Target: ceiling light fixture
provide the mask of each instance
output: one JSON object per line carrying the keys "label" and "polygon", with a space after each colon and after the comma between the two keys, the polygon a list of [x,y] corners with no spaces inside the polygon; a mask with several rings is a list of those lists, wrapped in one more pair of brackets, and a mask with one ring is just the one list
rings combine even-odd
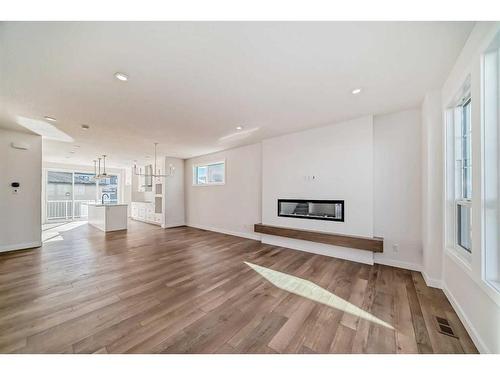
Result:
{"label": "ceiling light fixture", "polygon": [[[93,160],[94,164],[94,179],[99,180],[107,178],[106,167],[106,163],[105,165],[107,155],[102,155],[102,158],[99,157],[98,160]],[[103,171],[101,174],[101,160],[103,160]]]}
{"label": "ceiling light fixture", "polygon": [[238,126],[237,125],[236,130],[241,131],[239,130],[243,130],[243,127],[242,126]]}
{"label": "ceiling light fixture", "polygon": [[81,127],[83,130],[87,130],[91,127],[88,125],[82,124]]}
{"label": "ceiling light fixture", "polygon": [[357,88],[352,90],[352,94],[354,95],[358,94],[362,91],[361,88]]}
{"label": "ceiling light fixture", "polygon": [[[133,171],[135,175],[139,176],[143,176],[147,178],[157,178],[170,177],[174,176],[175,172],[175,167],[170,163],[168,167],[169,171],[165,174],[162,174],[161,168],[157,168],[157,147],[158,143],[154,143],[154,165],[152,166],[150,165],[145,167],[145,173],[142,173],[142,168],[137,168],[136,161],[134,161]],[[147,155],[146,158],[150,158]]]}
{"label": "ceiling light fixture", "polygon": [[121,81],[126,81],[128,80],[128,76],[126,74],[118,72],[117,71],[114,75],[116,79],[120,80]]}
{"label": "ceiling light fixture", "polygon": [[55,118],[48,116],[44,116],[44,120],[45,119],[52,122],[56,122],[57,120]]}

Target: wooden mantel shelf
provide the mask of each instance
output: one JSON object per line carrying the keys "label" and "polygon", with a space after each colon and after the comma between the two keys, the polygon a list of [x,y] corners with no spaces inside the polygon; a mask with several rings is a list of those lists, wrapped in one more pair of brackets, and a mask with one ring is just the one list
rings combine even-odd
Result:
{"label": "wooden mantel shelf", "polygon": [[307,230],[281,227],[266,225],[258,223],[260,224],[254,224],[254,230],[255,232],[264,234],[292,238],[331,245],[366,250],[374,252],[383,252],[383,238],[377,237],[365,237],[344,235],[332,233]]}

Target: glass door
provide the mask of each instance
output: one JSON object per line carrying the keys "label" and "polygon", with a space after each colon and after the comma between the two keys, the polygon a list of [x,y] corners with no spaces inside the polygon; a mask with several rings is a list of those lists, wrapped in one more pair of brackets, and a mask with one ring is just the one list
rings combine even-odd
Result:
{"label": "glass door", "polygon": [[69,172],[51,171],[47,171],[46,198],[46,222],[55,221],[73,220],[73,173]]}
{"label": "glass door", "polygon": [[79,220],[83,220],[88,218],[88,203],[96,203],[96,192],[97,194],[96,182],[92,173],[86,173],[74,172],[73,175],[74,188],[73,209],[73,219]]}
{"label": "glass door", "polygon": [[88,204],[97,202],[100,203],[103,194],[107,194],[104,200],[106,203],[117,204],[119,201],[119,175],[110,175],[106,178],[98,181],[95,180],[93,173],[82,172],[47,170],[45,205],[45,223],[78,220],[86,220],[88,217]]}

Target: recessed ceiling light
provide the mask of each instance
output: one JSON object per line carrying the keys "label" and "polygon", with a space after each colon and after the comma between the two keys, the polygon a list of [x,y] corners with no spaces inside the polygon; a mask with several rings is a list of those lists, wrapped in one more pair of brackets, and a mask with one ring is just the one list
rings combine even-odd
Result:
{"label": "recessed ceiling light", "polygon": [[237,125],[236,130],[241,130],[244,128],[242,126],[238,126]]}
{"label": "recessed ceiling light", "polygon": [[357,88],[352,90],[352,94],[354,94],[354,95],[358,94],[362,91],[361,88]]}
{"label": "recessed ceiling light", "polygon": [[88,125],[82,124],[81,127],[83,130],[87,130],[91,127]]}
{"label": "recessed ceiling light", "polygon": [[117,72],[114,74],[115,78],[116,78],[121,81],[126,81],[128,80],[128,76],[126,74],[119,72]]}
{"label": "recessed ceiling light", "polygon": [[44,116],[44,120],[45,119],[52,122],[56,122],[57,120],[55,118],[48,116]]}

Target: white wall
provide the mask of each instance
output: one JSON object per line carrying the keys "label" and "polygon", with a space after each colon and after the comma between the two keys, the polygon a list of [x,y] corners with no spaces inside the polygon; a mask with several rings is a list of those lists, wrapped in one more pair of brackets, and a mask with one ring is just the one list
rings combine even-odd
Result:
{"label": "white wall", "polygon": [[442,271],[443,215],[442,201],[443,197],[443,140],[442,128],[443,118],[441,99],[441,93],[438,89],[426,94],[422,106],[422,222],[423,265],[422,273],[427,283],[435,287],[441,287]]}
{"label": "white wall", "polygon": [[[354,120],[268,139],[262,142],[263,179],[262,192],[262,220],[264,224],[371,237],[373,233],[373,118],[369,116]],[[277,217],[277,202],[278,198],[289,199],[339,199],[345,201],[345,222],[339,222]]]}
{"label": "white wall", "polygon": [[[194,226],[258,238],[253,232],[253,224],[259,222],[270,225],[325,231],[370,237],[374,235],[384,237],[385,251],[375,256],[370,252],[265,235],[261,236],[263,242],[372,264],[376,262],[420,270],[422,266],[421,222],[421,151],[420,147],[421,129],[419,110],[409,110],[382,116],[368,117],[264,140],[261,151],[260,145],[247,146],[186,161],[185,178],[187,225]],[[277,198],[345,199],[346,217],[344,222],[335,222],[277,217]],[[227,184],[222,187],[216,186],[192,187],[192,166],[197,163],[216,161],[227,158]],[[232,205],[221,207],[220,202],[225,200],[227,192],[232,195],[242,189],[249,189],[253,192],[237,205],[245,205],[236,219],[233,215]],[[251,164],[251,178],[241,174],[241,169]],[[255,206],[262,204],[262,218]],[[398,252],[393,252],[393,244],[398,245]],[[257,186],[259,180],[262,172],[262,186]]]}
{"label": "white wall", "polygon": [[[253,232],[253,224],[261,222],[261,144],[256,144],[185,160],[185,187],[186,225],[206,229],[252,238],[261,238]],[[193,186],[193,165],[208,162],[219,161],[226,160],[226,181],[225,185],[207,186]]]}
{"label": "white wall", "polygon": [[[41,246],[41,181],[42,159],[42,138],[38,136],[4,130],[0,129],[0,174],[1,178],[0,189],[0,251],[6,251]],[[12,142],[21,143],[28,146],[29,150],[19,150],[11,147]],[[18,193],[14,195],[11,186],[11,182],[20,182],[20,187]]]}
{"label": "white wall", "polygon": [[185,208],[184,185],[184,160],[182,159],[167,157],[165,161],[167,168],[163,169],[168,171],[170,165],[175,168],[175,172],[173,176],[164,179],[165,183],[164,206],[165,218],[163,227],[173,227],[185,225]]}
{"label": "white wall", "polygon": [[384,237],[384,253],[375,255],[375,262],[412,269],[420,270],[422,262],[421,221],[421,143],[421,121],[420,110],[416,109],[374,117],[373,156],[373,168],[374,236]]}
{"label": "white wall", "polygon": [[[478,22],[473,30],[463,50],[442,89],[442,98],[443,112],[453,100],[466,79],[470,75],[471,85],[472,107],[471,117],[472,121],[472,168],[473,172],[472,225],[472,253],[470,262],[466,262],[456,255],[455,249],[447,247],[444,241],[442,247],[444,252],[442,281],[444,290],[461,318],[480,351],[500,353],[500,294],[482,280],[483,257],[482,228],[483,223],[482,208],[482,178],[481,169],[482,149],[481,136],[482,132],[481,115],[481,56],[495,35],[500,29],[500,23]],[[454,224],[447,214],[445,218],[447,230],[452,230]],[[442,201],[443,208],[446,203]],[[444,132],[444,122],[442,128]]]}
{"label": "white wall", "polygon": [[[262,224],[370,237],[373,237],[373,118],[368,116],[362,118],[264,140],[262,146],[263,175],[262,180]],[[339,199],[345,201],[344,213],[346,221],[340,222],[279,217],[277,213],[277,202],[279,198],[288,199]],[[319,254],[342,258],[369,264],[373,264],[373,256],[372,252],[267,235],[262,235],[262,242]]]}

